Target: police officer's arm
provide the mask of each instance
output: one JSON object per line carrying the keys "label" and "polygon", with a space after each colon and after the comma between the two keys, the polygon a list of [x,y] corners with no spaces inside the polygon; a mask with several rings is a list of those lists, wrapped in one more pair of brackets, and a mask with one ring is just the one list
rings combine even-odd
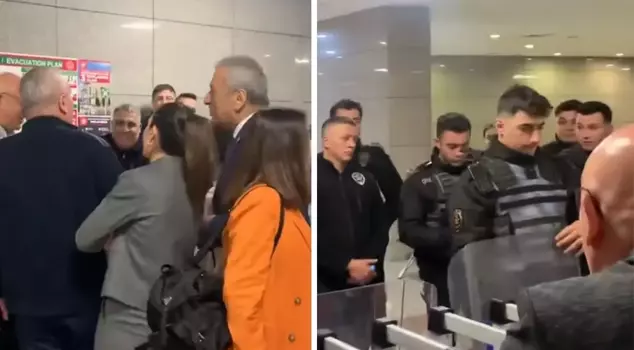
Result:
{"label": "police officer's arm", "polygon": [[389,231],[392,221],[388,219],[388,212],[384,202],[377,182],[374,180],[368,184],[367,189],[370,193],[371,205],[370,212],[372,223],[372,233],[369,252],[371,256],[365,257],[363,258],[374,259],[378,259],[379,261],[383,261],[387,247],[389,243]]}
{"label": "police officer's arm", "polygon": [[399,209],[400,193],[403,181],[399,173],[388,154],[381,148],[375,145],[373,153],[375,153],[374,157],[377,161],[376,165],[378,169],[373,169],[373,174],[374,174],[385,199],[386,213],[389,226],[397,219]]}
{"label": "police officer's arm", "polygon": [[472,177],[470,171],[465,171],[461,176],[450,196],[448,203],[448,210],[450,229],[453,241],[452,245],[454,250],[458,250],[469,243],[493,237],[494,208],[495,202],[491,197],[482,194]]}
{"label": "police officer's arm", "polygon": [[333,227],[325,222],[327,215],[320,215],[320,206],[327,205],[326,201],[322,201],[317,207],[317,214],[316,216],[318,228],[317,241],[317,265],[319,271],[323,271],[329,276],[339,278],[343,280],[349,278],[348,265],[352,257],[352,252],[342,249],[342,247],[338,242],[341,232],[333,232],[319,228]]}
{"label": "police officer's arm", "polygon": [[445,249],[451,246],[451,237],[446,228],[427,227],[426,223],[428,214],[434,210],[435,204],[431,197],[430,188],[421,182],[420,176],[410,176],[404,183],[401,191],[400,206],[398,224],[399,239],[405,244],[414,249],[423,247],[431,249]]}

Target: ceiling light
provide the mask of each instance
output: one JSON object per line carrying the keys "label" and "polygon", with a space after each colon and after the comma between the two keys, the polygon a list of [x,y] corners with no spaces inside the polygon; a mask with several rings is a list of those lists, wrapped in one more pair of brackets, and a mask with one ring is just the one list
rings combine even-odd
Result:
{"label": "ceiling light", "polygon": [[333,55],[336,54],[336,51],[332,50],[327,50],[329,51],[324,52],[329,55]]}
{"label": "ceiling light", "polygon": [[586,58],[587,61],[593,61],[593,58]]}
{"label": "ceiling light", "polygon": [[439,67],[441,68],[445,68],[446,66],[444,64],[440,64]]}
{"label": "ceiling light", "polygon": [[319,72],[318,75],[321,76],[325,73]]}
{"label": "ceiling light", "polygon": [[373,70],[376,72],[388,72],[388,69],[386,68],[378,68]]}
{"label": "ceiling light", "polygon": [[555,53],[554,52],[554,56],[559,56],[563,55],[559,52]]}
{"label": "ceiling light", "polygon": [[618,57],[622,57],[625,55],[622,53],[617,53],[616,56]]}
{"label": "ceiling light", "polygon": [[607,64],[606,67],[609,68],[614,67],[614,64]]}
{"label": "ceiling light", "polygon": [[469,69],[470,72],[474,72],[476,70],[472,68]]}
{"label": "ceiling light", "polygon": [[321,39],[326,38],[327,36],[327,34],[323,33],[318,33],[317,37]]}
{"label": "ceiling light", "polygon": [[342,59],[344,57],[340,56],[335,57],[338,59]]}
{"label": "ceiling light", "polygon": [[310,60],[306,58],[295,58],[295,63],[298,64],[309,64],[310,62]]}
{"label": "ceiling light", "polygon": [[624,67],[620,70],[626,71],[630,71],[632,69],[629,67]]}
{"label": "ceiling light", "polygon": [[387,45],[387,42],[385,41],[381,41],[379,42],[381,45],[385,45],[383,46]]}
{"label": "ceiling light", "polygon": [[528,44],[524,46],[525,48],[529,49],[533,49],[534,47],[534,45],[532,44]]}
{"label": "ceiling light", "polygon": [[267,58],[271,57],[271,55],[269,54],[265,54],[264,57]]}
{"label": "ceiling light", "polygon": [[498,34],[491,34],[490,37],[492,39],[499,39],[501,36]]}
{"label": "ceiling light", "polygon": [[533,59],[531,58],[527,58],[528,61],[531,61]]}
{"label": "ceiling light", "polygon": [[536,79],[537,77],[533,75],[529,75],[517,74],[513,76],[513,79]]}

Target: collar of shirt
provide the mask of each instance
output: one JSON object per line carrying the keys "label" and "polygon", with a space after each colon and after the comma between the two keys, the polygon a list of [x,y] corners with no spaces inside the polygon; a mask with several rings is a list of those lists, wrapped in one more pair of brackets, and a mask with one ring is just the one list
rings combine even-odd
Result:
{"label": "collar of shirt", "polygon": [[240,122],[235,128],[233,134],[233,138],[236,139],[240,131],[243,127],[248,121],[252,116],[253,118],[254,113],[251,114]]}
{"label": "collar of shirt", "polygon": [[0,125],[0,139],[1,139],[8,136],[8,132]]}

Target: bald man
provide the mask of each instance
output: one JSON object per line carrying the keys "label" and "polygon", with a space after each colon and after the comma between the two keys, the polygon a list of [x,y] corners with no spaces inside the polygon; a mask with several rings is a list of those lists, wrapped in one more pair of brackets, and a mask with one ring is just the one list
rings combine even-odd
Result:
{"label": "bald man", "polygon": [[0,142],[0,221],[0,291],[9,313],[15,316],[15,328],[20,349],[75,350],[92,350],[95,330],[101,303],[100,294],[105,272],[106,263],[104,254],[81,254],[75,248],[75,233],[86,217],[93,211],[115,184],[122,169],[116,157],[105,141],[95,136],[78,130],[72,123],[74,107],[70,87],[57,69],[34,68],[24,75],[19,87],[25,122],[21,132]]}
{"label": "bald man", "polygon": [[539,285],[528,289],[520,298],[518,304],[521,323],[509,331],[502,350],[532,349],[583,350],[609,349],[614,350],[634,350],[634,248],[634,125],[630,125],[615,132],[601,143],[588,158],[581,179],[580,222],[578,227],[591,274],[592,275]]}
{"label": "bald man", "polygon": [[20,83],[20,77],[11,73],[0,73],[0,139],[12,134],[12,133],[20,128],[23,121],[20,100],[20,93],[19,89]]}

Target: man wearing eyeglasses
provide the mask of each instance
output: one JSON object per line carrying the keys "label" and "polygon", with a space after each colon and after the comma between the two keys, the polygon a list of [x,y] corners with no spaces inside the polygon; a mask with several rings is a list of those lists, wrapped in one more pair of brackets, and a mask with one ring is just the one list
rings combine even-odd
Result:
{"label": "man wearing eyeglasses", "polygon": [[10,135],[17,130],[20,129],[23,119],[22,115],[19,89],[20,77],[11,73],[2,73],[0,76],[0,139]]}
{"label": "man wearing eyeglasses", "polygon": [[133,169],[147,164],[147,161],[143,155],[142,150],[142,141],[140,140],[141,126],[141,122],[140,113],[134,107],[129,104],[124,104],[115,108],[113,115],[111,128],[112,132],[103,137],[110,145],[116,154],[122,166],[125,170]]}

